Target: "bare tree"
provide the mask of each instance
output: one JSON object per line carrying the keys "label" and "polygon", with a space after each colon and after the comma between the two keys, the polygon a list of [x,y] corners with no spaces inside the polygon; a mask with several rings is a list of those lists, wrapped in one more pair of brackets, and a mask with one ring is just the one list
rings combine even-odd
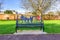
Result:
{"label": "bare tree", "polygon": [[22,0],[23,8],[25,8],[27,10],[32,11],[30,10],[37,12],[38,11],[41,15],[42,17],[42,14],[45,10],[46,12],[46,8],[47,10],[51,5],[52,4],[57,0]]}
{"label": "bare tree", "polygon": [[31,10],[36,11],[38,10],[43,12],[44,11],[49,7],[52,6],[50,5],[56,1],[57,0],[21,0],[23,8],[27,9],[25,10],[30,10],[31,7]]}

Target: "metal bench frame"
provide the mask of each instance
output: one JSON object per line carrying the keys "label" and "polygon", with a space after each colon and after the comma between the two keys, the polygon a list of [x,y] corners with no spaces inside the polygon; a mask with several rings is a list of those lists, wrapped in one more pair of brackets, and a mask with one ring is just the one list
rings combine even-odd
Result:
{"label": "metal bench frame", "polygon": [[[16,24],[16,33],[19,27],[29,27],[27,28],[32,27],[38,27],[42,29],[44,33],[44,23],[42,19],[41,21],[41,22],[37,24],[35,23],[23,24],[19,24],[18,22],[19,18],[18,20],[18,14],[15,15],[17,15]],[[42,16],[40,17],[42,18]]]}

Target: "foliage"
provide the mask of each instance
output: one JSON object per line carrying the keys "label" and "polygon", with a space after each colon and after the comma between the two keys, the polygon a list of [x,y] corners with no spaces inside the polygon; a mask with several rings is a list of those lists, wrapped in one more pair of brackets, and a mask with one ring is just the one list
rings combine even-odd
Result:
{"label": "foliage", "polygon": [[36,12],[33,12],[31,13],[35,16],[37,16]]}
{"label": "foliage", "polygon": [[12,10],[7,10],[3,12],[6,14],[13,14]]}
{"label": "foliage", "polygon": [[54,14],[54,12],[50,12],[52,11],[48,12],[46,15],[45,13],[43,19],[46,20],[53,20],[58,19],[59,15]]}

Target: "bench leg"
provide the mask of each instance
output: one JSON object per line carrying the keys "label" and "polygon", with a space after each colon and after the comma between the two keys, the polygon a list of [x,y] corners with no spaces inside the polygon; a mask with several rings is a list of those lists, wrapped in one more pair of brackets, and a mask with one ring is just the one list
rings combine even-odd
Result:
{"label": "bench leg", "polygon": [[44,33],[44,26],[43,24],[40,28],[40,31],[41,29]]}
{"label": "bench leg", "polygon": [[44,24],[43,26],[43,33],[44,31]]}
{"label": "bench leg", "polygon": [[18,29],[17,25],[15,31],[16,29],[16,34],[17,32],[17,27]]}

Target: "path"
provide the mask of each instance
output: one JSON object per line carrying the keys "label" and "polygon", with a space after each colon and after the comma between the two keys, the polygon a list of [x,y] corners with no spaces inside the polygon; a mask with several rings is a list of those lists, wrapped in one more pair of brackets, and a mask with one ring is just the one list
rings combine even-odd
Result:
{"label": "path", "polygon": [[13,34],[48,34],[45,32],[43,32],[39,30],[24,30],[23,31],[19,31],[16,33]]}

